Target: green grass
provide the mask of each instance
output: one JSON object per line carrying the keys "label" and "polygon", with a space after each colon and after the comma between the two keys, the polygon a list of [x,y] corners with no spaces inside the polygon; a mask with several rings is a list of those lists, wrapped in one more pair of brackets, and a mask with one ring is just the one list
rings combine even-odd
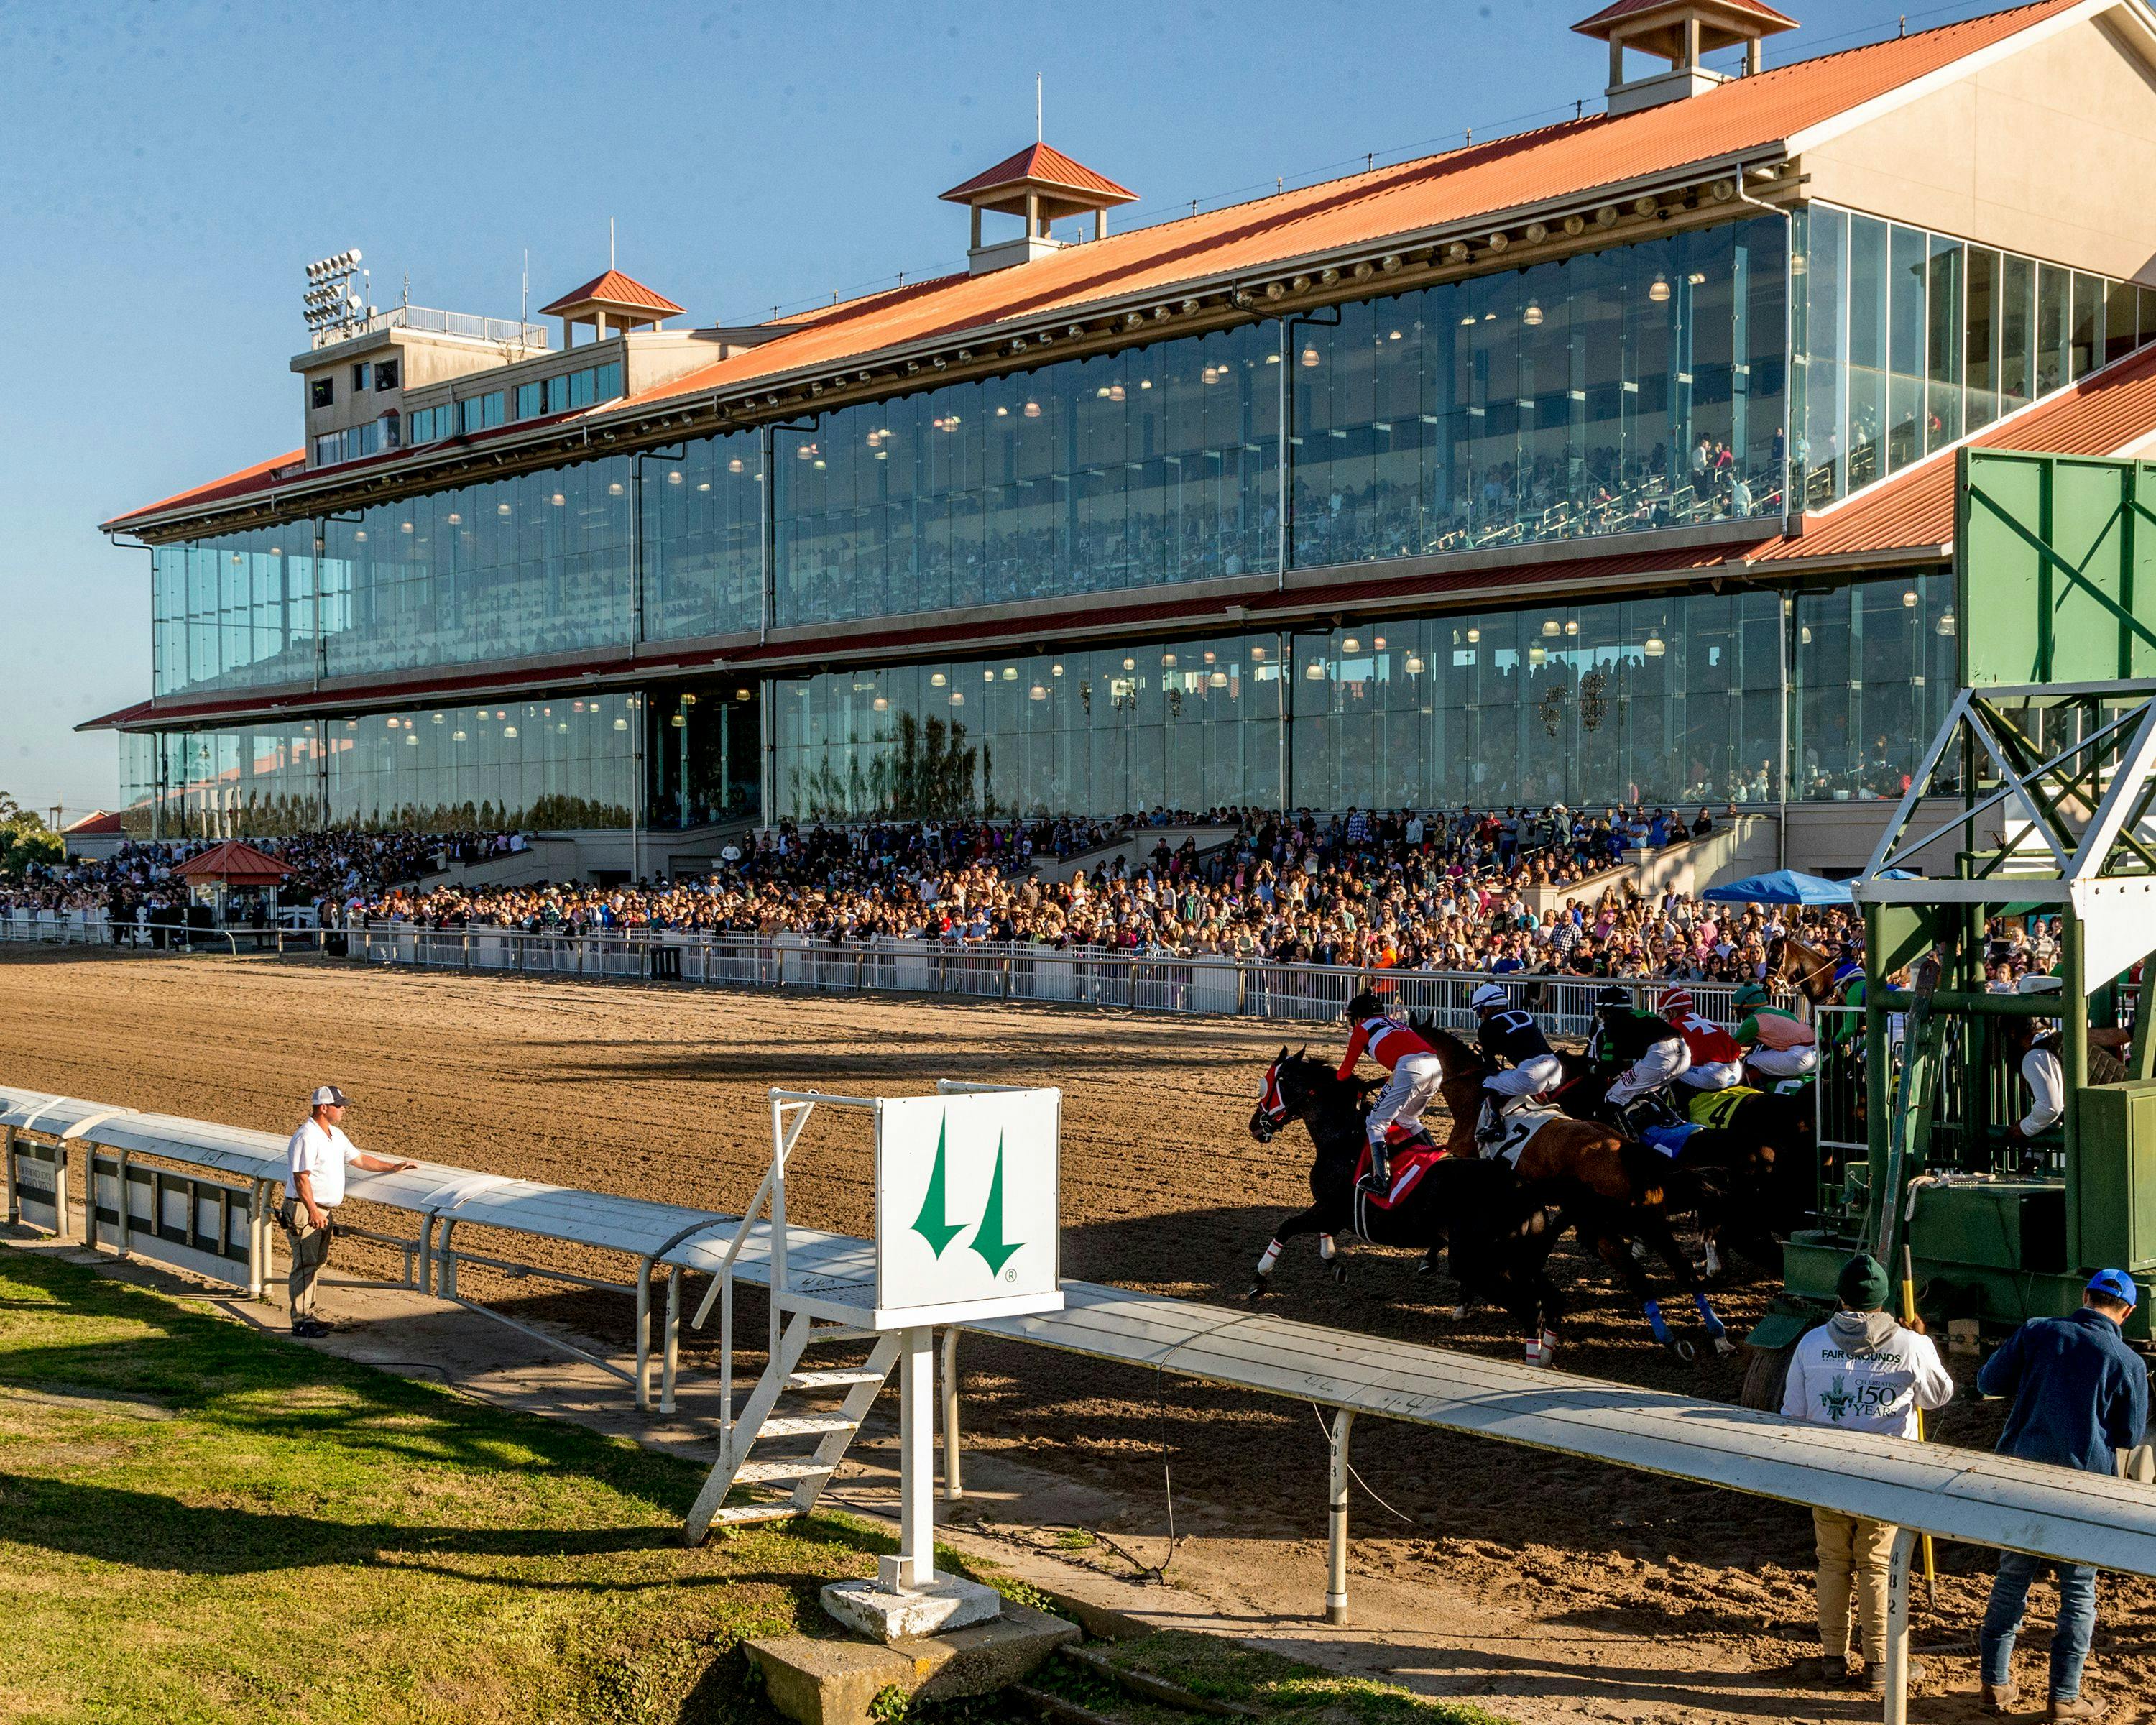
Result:
{"label": "green grass", "polygon": [[137,1290],[53,1258],[0,1252],[0,1609],[9,1649],[0,1666],[0,1719],[28,1721],[459,1722],[459,1725],[770,1720],[737,1650],[747,1636],[829,1628],[814,1599],[824,1579],[870,1572],[882,1539],[825,1518],[753,1528],[690,1552],[679,1532],[702,1470],[571,1425],[498,1409],[266,1337],[202,1306]]}
{"label": "green grass", "polygon": [[[1322,1671],[1282,1656],[1249,1649],[1222,1638],[1181,1630],[1167,1630],[1096,1649],[1117,1666],[1165,1681],[1194,1696],[1249,1709],[1260,1719],[1299,1725],[1507,1725],[1502,1719],[1471,1704],[1418,1697],[1393,1686]],[[1060,1657],[1034,1680],[1036,1685],[1129,1725],[1191,1725],[1199,1716],[1165,1703],[1138,1699],[1091,1666]]]}
{"label": "green grass", "polygon": [[[265,1336],[200,1302],[150,1292],[51,1256],[0,1250],[0,1722],[177,1725],[239,1719],[322,1725],[646,1725],[774,1721],[739,1649],[754,1635],[837,1633],[816,1602],[824,1581],[873,1572],[875,1554],[894,1548],[884,1530],[838,1513],[752,1527],[690,1552],[679,1533],[703,1469],[567,1423],[497,1409]],[[1490,1715],[1181,1631],[1116,1645],[1110,1656],[1204,1695],[1310,1725],[1502,1725]],[[1130,1697],[1099,1674],[1061,1660],[1038,1681],[1133,1725],[1188,1725],[1192,1716]],[[917,1712],[892,1699],[891,1715],[963,1722],[1031,1717],[996,1697]],[[1022,1604],[1053,1609],[1037,1589],[939,1545],[938,1564],[976,1574]]]}

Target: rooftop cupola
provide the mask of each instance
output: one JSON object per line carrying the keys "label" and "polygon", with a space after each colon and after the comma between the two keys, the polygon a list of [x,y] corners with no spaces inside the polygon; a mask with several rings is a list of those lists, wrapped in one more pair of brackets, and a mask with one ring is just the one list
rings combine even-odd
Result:
{"label": "rooftop cupola", "polygon": [[[1796,28],[1796,21],[1757,0],[1617,0],[1572,27],[1578,33],[1608,42],[1609,53],[1609,113],[1620,115],[1694,95],[1725,81],[1725,76],[1702,65],[1702,55],[1742,44],[1745,49],[1744,74],[1750,76],[1761,70],[1761,40],[1766,36]],[[1634,49],[1667,62],[1667,69],[1626,80],[1624,60],[1626,49]]]}
{"label": "rooftop cupola", "polygon": [[541,309],[541,316],[559,316],[563,322],[564,347],[575,346],[575,329],[581,325],[593,325],[596,339],[640,328],[660,328],[667,316],[681,314],[685,308],[612,268]]}
{"label": "rooftop cupola", "polygon": [[[969,257],[970,273],[977,275],[1026,261],[1060,249],[1060,244],[1050,237],[1050,226],[1055,220],[1092,213],[1096,239],[1105,236],[1107,208],[1136,201],[1137,194],[1096,172],[1044,142],[1037,142],[941,195],[943,200],[970,206],[973,212]],[[983,218],[984,211],[1021,217],[1025,230],[1018,238],[983,244]]]}

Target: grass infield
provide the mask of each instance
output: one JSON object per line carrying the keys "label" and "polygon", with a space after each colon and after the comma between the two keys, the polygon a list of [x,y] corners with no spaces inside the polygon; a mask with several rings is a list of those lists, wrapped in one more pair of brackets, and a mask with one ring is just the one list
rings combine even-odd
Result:
{"label": "grass infield", "polygon": [[[753,1527],[689,1551],[679,1534],[702,1469],[568,1424],[502,1409],[264,1336],[200,1302],[141,1290],[51,1256],[0,1251],[0,1719],[42,1722],[445,1722],[483,1725],[773,1720],[739,1651],[747,1637],[834,1631],[815,1600],[824,1580],[871,1572],[886,1537],[837,1516]],[[1131,1644],[1117,1655],[1270,1717],[1476,1725],[1490,1716],[1180,1635]],[[951,1710],[969,1720],[1008,1716],[993,1700]],[[1074,1672],[1065,1681],[1105,1702],[1099,1682]],[[1127,1696],[1101,1709],[1137,1723]]]}

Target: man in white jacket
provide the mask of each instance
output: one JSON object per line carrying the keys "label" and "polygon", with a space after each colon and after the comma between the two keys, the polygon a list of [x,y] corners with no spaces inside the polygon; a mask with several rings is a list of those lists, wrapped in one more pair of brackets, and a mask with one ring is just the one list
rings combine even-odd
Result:
{"label": "man in white jacket", "polygon": [[[1840,1429],[1915,1439],[1918,1435],[1918,1411],[1941,1409],[1952,1399],[1955,1385],[1920,1322],[1906,1328],[1885,1311],[1891,1285],[1881,1266],[1861,1253],[1845,1266],[1836,1282],[1841,1309],[1827,1322],[1802,1337],[1790,1363],[1781,1410],[1784,1415]],[[1872,1688],[1882,1686],[1886,1604],[1895,1526],[1815,1507],[1819,1618],[1827,1681],[1846,1684],[1868,1671]],[[1859,1646],[1850,1645],[1852,1583],[1859,1635]]]}

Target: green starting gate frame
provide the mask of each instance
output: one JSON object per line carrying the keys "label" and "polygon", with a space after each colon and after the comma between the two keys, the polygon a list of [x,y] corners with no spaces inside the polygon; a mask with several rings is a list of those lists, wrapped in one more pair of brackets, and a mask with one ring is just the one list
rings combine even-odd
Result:
{"label": "green starting gate frame", "polygon": [[[1866,1159],[1846,1171],[1843,1212],[1791,1240],[1784,1254],[1789,1293],[1830,1301],[1835,1272],[1860,1246],[1897,1260],[1906,1244],[1932,1315],[2002,1324],[2073,1310],[2093,1269],[2122,1267],[2147,1290],[2156,1282],[2156,463],[1965,449],[1959,459],[1956,564],[1961,691],[1853,889],[1866,923]],[[2005,1021],[2019,1016],[2060,1019],[2065,1107],[2056,1148],[2031,1172],[2020,1152],[2001,1154],[2016,1081],[2000,1055]],[[2008,914],[2057,917],[2061,950],[2057,993],[2002,995],[1984,989],[1987,921]],[[2129,1011],[2138,1034],[2124,1081],[2090,1082],[2090,1025],[2121,1023]],[[2118,980],[2145,959],[2138,999],[2127,1000]],[[2129,1333],[2148,1339],[2151,1301],[2143,1297]],[[1943,819],[1933,792],[1956,795],[1960,809]]]}

